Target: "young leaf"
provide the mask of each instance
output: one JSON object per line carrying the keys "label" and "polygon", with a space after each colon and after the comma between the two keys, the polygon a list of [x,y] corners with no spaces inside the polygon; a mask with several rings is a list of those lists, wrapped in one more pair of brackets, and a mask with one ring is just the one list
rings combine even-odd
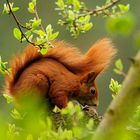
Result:
{"label": "young leaf", "polygon": [[75,15],[73,11],[71,10],[69,10],[68,13],[69,16],[67,17],[71,20],[74,20],[75,19]]}
{"label": "young leaf", "polygon": [[9,8],[7,4],[4,4],[3,14],[9,14],[10,10],[9,12]]}
{"label": "young leaf", "polygon": [[94,121],[91,117],[91,120],[90,118],[87,124],[87,128],[90,130],[92,130],[94,125]]}
{"label": "young leaf", "polygon": [[111,79],[110,83],[109,88],[112,92],[117,93],[119,92],[121,88],[121,84],[118,83],[118,82],[111,78]]}
{"label": "young leaf", "polygon": [[76,10],[80,10],[81,6],[79,0],[73,0],[74,9]]}
{"label": "young leaf", "polygon": [[42,48],[41,48],[40,52],[43,56],[44,55],[48,52],[48,48],[50,47],[44,47]]}
{"label": "young leaf", "polygon": [[120,74],[122,73],[123,69],[123,65],[121,59],[119,59],[115,61],[115,66],[116,68],[114,70],[115,73]]}
{"label": "young leaf", "polygon": [[19,10],[19,7],[16,7],[12,8],[12,11],[15,12]]}
{"label": "young leaf", "polygon": [[56,4],[62,9],[64,9],[65,5],[63,0],[57,0]]}
{"label": "young leaf", "polygon": [[119,4],[118,7],[120,8],[121,12],[123,12],[124,13],[129,11],[130,5],[128,3],[127,5]]}
{"label": "young leaf", "polygon": [[[13,7],[14,3],[8,3],[10,4],[8,5],[9,4],[4,4],[3,14],[9,14],[10,13],[10,9],[11,8],[11,11],[14,12],[20,9],[18,8],[20,7]],[[9,9],[9,5],[10,5],[10,7],[10,8]]]}
{"label": "young leaf", "polygon": [[34,20],[32,24],[32,28],[34,28],[34,29],[39,27],[41,24],[41,19],[37,19],[39,20]]}
{"label": "young leaf", "polygon": [[49,39],[50,41],[55,39],[59,34],[59,32],[56,32],[52,34],[49,36]]}
{"label": "young leaf", "polygon": [[34,30],[33,32],[38,35],[40,36],[44,36],[45,35],[44,31],[40,30]]}
{"label": "young leaf", "polygon": [[35,7],[36,5],[36,1],[38,0],[32,0],[32,2],[34,5]]}
{"label": "young leaf", "polygon": [[6,99],[8,104],[13,102],[13,98],[10,96],[6,94],[3,94],[4,98]]}
{"label": "young leaf", "polygon": [[83,30],[86,31],[90,30],[93,26],[93,24],[91,23],[87,23],[86,25],[85,23]]}
{"label": "young leaf", "polygon": [[7,62],[2,62],[1,55],[0,58],[0,73],[4,74],[8,74],[9,72],[9,71],[6,66],[7,64]]}
{"label": "young leaf", "polygon": [[35,13],[35,6],[31,1],[29,4],[28,11],[31,13]]}
{"label": "young leaf", "polygon": [[18,28],[14,28],[13,33],[15,38],[19,40],[21,40],[22,36],[21,32]]}
{"label": "young leaf", "polygon": [[53,30],[52,27],[52,25],[50,24],[46,27],[46,31],[48,35],[51,35]]}
{"label": "young leaf", "polygon": [[18,120],[22,120],[24,117],[24,115],[23,117],[17,109],[13,109],[11,113],[11,115],[14,119]]}

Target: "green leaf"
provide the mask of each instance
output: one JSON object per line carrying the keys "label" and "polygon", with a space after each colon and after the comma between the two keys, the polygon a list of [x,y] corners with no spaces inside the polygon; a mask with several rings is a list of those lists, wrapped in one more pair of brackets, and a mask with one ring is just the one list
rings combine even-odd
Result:
{"label": "green leaf", "polygon": [[37,19],[39,20],[34,20],[32,24],[32,28],[34,28],[34,29],[39,27],[41,24],[41,19]]}
{"label": "green leaf", "polygon": [[15,133],[16,129],[16,128],[15,124],[8,124],[8,131],[11,135]]}
{"label": "green leaf", "polygon": [[74,20],[75,19],[75,15],[73,11],[71,10],[69,10],[68,13],[68,17],[70,20]]}
{"label": "green leaf", "polygon": [[47,54],[48,50],[49,47],[43,47],[42,49],[41,47],[40,53],[43,55]]}
{"label": "green leaf", "polygon": [[59,34],[59,32],[56,32],[52,34],[49,36],[49,39],[50,41],[55,39],[55,37],[56,39]]}
{"label": "green leaf", "polygon": [[118,7],[120,8],[121,12],[123,12],[124,13],[129,11],[130,5],[128,3],[127,5],[119,4]]}
{"label": "green leaf", "polygon": [[71,116],[75,113],[74,106],[72,102],[69,102],[67,107],[68,111],[68,114]]}
{"label": "green leaf", "polygon": [[25,32],[25,34],[27,38],[31,35],[32,32],[29,30]]}
{"label": "green leaf", "polygon": [[22,36],[21,32],[18,28],[14,28],[13,33],[15,38],[19,40],[21,40]]}
{"label": "green leaf", "polygon": [[37,39],[36,44],[38,45],[42,44],[42,45],[46,43],[47,42],[47,38],[45,37],[41,37],[43,36],[35,38]]}
{"label": "green leaf", "polygon": [[8,63],[6,62],[2,62],[1,55],[0,58],[0,73],[5,74],[9,74],[10,70],[9,72],[9,68],[8,70],[6,66]]}
{"label": "green leaf", "polygon": [[119,35],[126,36],[130,35],[134,28],[135,24],[135,19],[133,15],[129,13],[125,14],[121,16],[117,17],[112,17],[108,18],[106,24],[106,28],[108,32],[114,34],[112,35],[116,34]]}
{"label": "green leaf", "polygon": [[76,10],[80,10],[81,6],[79,0],[73,0],[74,9]]}
{"label": "green leaf", "polygon": [[19,10],[19,7],[16,7],[12,8],[12,11],[15,12]]}
{"label": "green leaf", "polygon": [[3,94],[4,98],[6,99],[8,104],[13,102],[13,98],[10,96],[6,94]]}
{"label": "green leaf", "polygon": [[92,130],[94,125],[94,121],[91,117],[91,120],[90,118],[87,124],[87,128],[90,130]]}
{"label": "green leaf", "polygon": [[[9,5],[8,4],[4,4],[3,14],[9,14],[10,12]],[[9,3],[10,5],[10,9],[11,7],[12,12],[15,12],[19,10],[19,7],[13,7],[14,3]]]}
{"label": "green leaf", "polygon": [[17,109],[13,109],[11,113],[11,115],[14,119],[18,120],[22,120],[24,118],[24,114],[23,117]]}
{"label": "green leaf", "polygon": [[112,14],[116,15],[114,14],[116,14],[117,6],[115,4],[112,8]]}
{"label": "green leaf", "polygon": [[117,74],[121,75],[123,73],[121,71],[117,69],[113,69],[113,71]]}
{"label": "green leaf", "polygon": [[116,95],[114,94],[112,94],[112,98],[115,99]]}
{"label": "green leaf", "polygon": [[8,5],[6,4],[4,4],[3,14],[9,14],[10,11]]}
{"label": "green leaf", "polygon": [[93,26],[93,24],[92,23],[88,23],[84,25],[83,30],[86,31],[90,30]]}
{"label": "green leaf", "polygon": [[34,5],[35,7],[36,5],[36,1],[38,0],[32,0],[32,2]]}
{"label": "green leaf", "polygon": [[31,13],[35,13],[35,7],[34,3],[30,2],[28,6],[28,11]]}
{"label": "green leaf", "polygon": [[68,114],[68,110],[64,108],[62,108],[61,113],[63,115],[64,115]]}
{"label": "green leaf", "polygon": [[90,15],[86,15],[88,16],[83,17],[86,22],[88,23],[90,20],[91,16]]}
{"label": "green leaf", "polygon": [[121,84],[118,83],[118,82],[111,78],[111,79],[110,83],[109,88],[112,92],[117,93],[119,92],[121,88]]}
{"label": "green leaf", "polygon": [[34,35],[30,35],[28,38],[29,41],[32,42],[33,36]]}
{"label": "green leaf", "polygon": [[73,2],[73,0],[66,0],[66,4],[71,5]]}
{"label": "green leaf", "polygon": [[123,65],[121,59],[119,59],[115,61],[115,65],[118,70],[123,71]]}
{"label": "green leaf", "polygon": [[50,24],[46,27],[46,31],[48,35],[48,36],[52,34],[53,28],[52,30],[52,25]]}
{"label": "green leaf", "polygon": [[38,35],[40,36],[44,36],[45,35],[44,31],[40,30],[34,30],[33,32]]}
{"label": "green leaf", "polygon": [[2,62],[0,62],[0,69],[4,72],[6,69],[6,63]]}
{"label": "green leaf", "polygon": [[47,126],[51,131],[52,127],[52,123],[51,118],[47,117],[46,119],[47,125]]}
{"label": "green leaf", "polygon": [[62,9],[64,9],[65,5],[63,0],[57,0],[56,4]]}
{"label": "green leaf", "polygon": [[74,127],[72,128],[73,134],[73,135],[79,139],[80,139],[81,135],[82,135],[82,131],[80,130],[83,128],[78,127]]}

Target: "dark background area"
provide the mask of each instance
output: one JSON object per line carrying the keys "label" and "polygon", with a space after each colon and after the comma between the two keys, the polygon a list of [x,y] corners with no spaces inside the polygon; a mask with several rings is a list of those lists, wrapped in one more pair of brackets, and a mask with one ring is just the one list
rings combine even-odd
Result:
{"label": "dark background area", "polygon": [[[38,0],[37,4],[38,8],[38,12],[43,21],[43,25],[45,26],[49,24],[52,24],[54,31],[59,31],[60,33],[57,39],[64,40],[73,44],[79,48],[82,52],[86,52],[91,45],[97,40],[106,37],[108,37],[112,39],[114,44],[118,50],[118,53],[115,59],[120,58],[122,59],[124,66],[124,71],[127,73],[129,67],[131,63],[130,62],[128,58],[134,56],[136,53],[137,49],[134,44],[133,41],[134,36],[137,31],[140,30],[140,14],[139,10],[140,6],[140,1],[138,0],[133,1],[131,0],[122,0],[122,3],[127,4],[128,2],[131,6],[130,10],[134,14],[136,21],[135,27],[132,33],[128,36],[112,35],[106,31],[105,25],[106,23],[106,19],[101,16],[92,19],[94,27],[92,30],[84,34],[82,34],[77,38],[76,39],[72,37],[71,36],[69,32],[63,27],[57,24],[58,18],[59,20],[58,12],[54,10],[56,6],[55,4],[55,0]],[[13,19],[10,15],[2,15],[3,5],[6,1],[2,0],[0,2],[0,54],[4,62],[5,61],[9,61],[11,58],[13,56],[19,51],[23,49],[27,46],[27,43],[22,43],[22,44],[14,38],[13,33],[13,28],[16,27],[15,21]],[[113,68],[113,62],[111,67],[105,72],[100,76],[97,78],[97,82],[100,94],[100,98],[99,113],[103,113],[109,104],[112,98],[111,93],[108,86],[110,81],[111,77],[115,79],[121,83],[123,79],[124,78],[115,74],[114,75]],[[20,21],[23,23],[27,22],[29,18],[32,18],[32,15],[27,12],[27,8],[29,0],[13,0],[15,6],[19,6],[21,8],[20,9],[16,14]],[[83,0],[90,9],[94,9],[96,5],[100,5],[104,4],[105,1],[93,0]],[[0,86],[1,90],[4,84],[4,78],[1,74],[0,77]]]}

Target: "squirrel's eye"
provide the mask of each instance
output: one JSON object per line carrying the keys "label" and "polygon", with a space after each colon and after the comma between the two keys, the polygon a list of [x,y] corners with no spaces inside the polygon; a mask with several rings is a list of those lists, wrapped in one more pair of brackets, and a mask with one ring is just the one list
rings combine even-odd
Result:
{"label": "squirrel's eye", "polygon": [[96,92],[96,91],[95,87],[91,87],[90,89],[90,93],[93,94],[97,93]]}

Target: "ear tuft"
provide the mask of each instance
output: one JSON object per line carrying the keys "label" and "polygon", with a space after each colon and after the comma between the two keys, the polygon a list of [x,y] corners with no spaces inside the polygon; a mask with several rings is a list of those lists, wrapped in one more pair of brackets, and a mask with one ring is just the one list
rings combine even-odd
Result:
{"label": "ear tuft", "polygon": [[89,83],[87,84],[93,83],[96,77],[96,73],[95,72],[91,72],[85,75],[81,78],[81,83]]}

